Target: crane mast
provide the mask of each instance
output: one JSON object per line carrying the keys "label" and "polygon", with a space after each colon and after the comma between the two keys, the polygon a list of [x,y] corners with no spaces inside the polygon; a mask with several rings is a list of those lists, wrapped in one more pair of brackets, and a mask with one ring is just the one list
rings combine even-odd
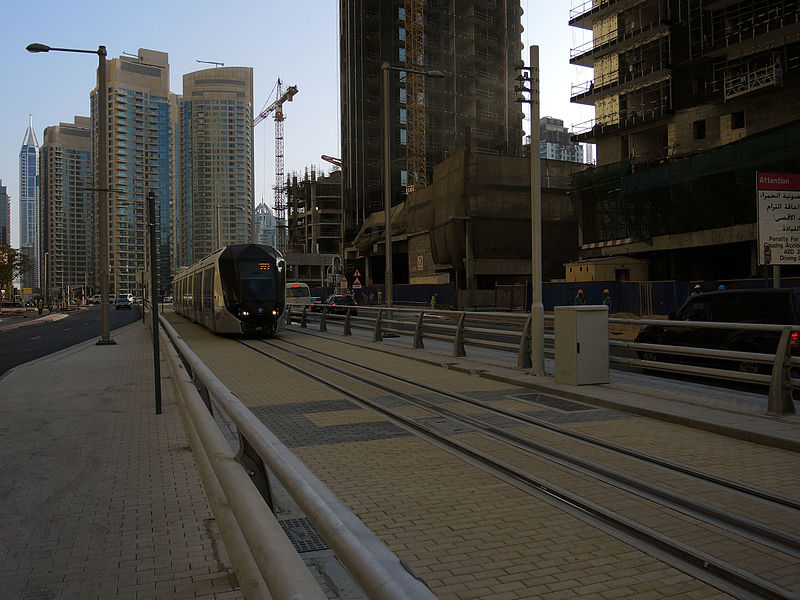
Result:
{"label": "crane mast", "polygon": [[288,239],[287,230],[286,206],[284,171],[284,121],[283,104],[288,101],[292,101],[294,96],[298,91],[297,86],[289,86],[284,93],[280,77],[277,82],[276,100],[259,114],[253,121],[253,128],[257,125],[274,111],[275,129],[275,175],[274,196],[274,208],[277,226],[276,247],[282,253],[286,251]]}
{"label": "crane mast", "polygon": [[[407,187],[409,191],[426,186],[426,139],[425,106],[425,74],[406,72],[407,100]],[[410,70],[425,71],[424,56],[424,17],[422,0],[405,0],[405,35],[406,64]]]}

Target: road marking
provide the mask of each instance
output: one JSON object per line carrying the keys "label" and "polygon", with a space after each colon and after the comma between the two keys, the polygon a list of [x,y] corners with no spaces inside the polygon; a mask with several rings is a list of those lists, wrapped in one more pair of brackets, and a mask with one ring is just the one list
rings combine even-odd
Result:
{"label": "road marking", "polygon": [[33,340],[41,338],[43,336],[37,336],[30,338],[30,340]]}
{"label": "road marking", "polygon": [[64,328],[63,331],[67,331],[71,330],[71,328]]}

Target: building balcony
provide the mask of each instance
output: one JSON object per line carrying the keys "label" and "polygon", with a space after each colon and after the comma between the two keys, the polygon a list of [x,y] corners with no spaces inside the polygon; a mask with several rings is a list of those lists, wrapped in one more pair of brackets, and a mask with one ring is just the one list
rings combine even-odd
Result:
{"label": "building balcony", "polygon": [[579,0],[570,10],[569,26],[592,30],[592,23],[599,17],[613,13],[620,12],[643,0]]}
{"label": "building balcony", "polygon": [[570,63],[587,67],[594,67],[597,58],[613,53],[621,53],[636,47],[641,43],[642,36],[646,34],[648,42],[658,35],[668,36],[670,32],[670,21],[666,19],[659,19],[655,21],[633,29],[617,29],[571,49],[570,54]]}
{"label": "building balcony", "polygon": [[594,143],[601,138],[644,126],[648,126],[656,122],[672,117],[675,113],[667,104],[662,105],[628,109],[614,113],[610,113],[600,118],[591,119],[573,126],[572,137],[575,142]]}
{"label": "building balcony", "polygon": [[622,94],[629,90],[648,86],[671,77],[672,65],[663,63],[648,65],[631,65],[628,71],[621,70],[578,84],[572,85],[571,102],[587,105],[595,105],[598,99],[611,95]]}

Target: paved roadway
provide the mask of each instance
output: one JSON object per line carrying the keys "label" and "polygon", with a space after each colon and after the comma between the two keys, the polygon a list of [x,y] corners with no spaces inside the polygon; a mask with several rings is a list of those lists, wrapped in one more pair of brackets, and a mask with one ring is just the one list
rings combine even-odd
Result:
{"label": "paved roadway", "polygon": [[[28,311],[24,317],[6,311],[5,315],[0,318],[0,375],[18,365],[46,356],[94,337],[100,338],[100,307],[95,305],[80,309],[66,312],[56,312],[39,317],[35,311]],[[141,314],[138,309],[116,311],[112,308],[109,312],[109,326],[112,331],[141,318]]]}

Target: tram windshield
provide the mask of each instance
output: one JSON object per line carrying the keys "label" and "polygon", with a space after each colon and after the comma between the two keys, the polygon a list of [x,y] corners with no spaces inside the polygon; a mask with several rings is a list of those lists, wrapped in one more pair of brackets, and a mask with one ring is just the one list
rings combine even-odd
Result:
{"label": "tram windshield", "polygon": [[272,264],[264,261],[240,261],[238,265],[241,284],[241,292],[243,301],[263,304],[277,301],[276,289],[277,291],[275,271]]}

